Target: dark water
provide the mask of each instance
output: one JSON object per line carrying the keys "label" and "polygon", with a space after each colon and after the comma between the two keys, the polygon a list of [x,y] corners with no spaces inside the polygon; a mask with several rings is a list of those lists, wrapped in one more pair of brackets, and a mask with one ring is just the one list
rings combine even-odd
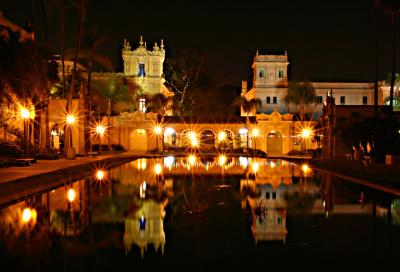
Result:
{"label": "dark water", "polygon": [[16,270],[37,271],[100,271],[121,269],[140,270],[166,269],[179,267],[184,270],[207,269],[213,265],[239,265],[268,267],[272,265],[305,267],[321,263],[325,265],[351,263],[365,265],[383,265],[396,264],[400,256],[400,201],[392,197],[313,170],[303,171],[300,165],[278,160],[227,158],[227,162],[218,158],[172,158],[166,159],[140,159],[106,171],[104,177],[100,180],[94,176],[67,184],[57,189],[33,196],[0,210],[0,252],[2,263]]}

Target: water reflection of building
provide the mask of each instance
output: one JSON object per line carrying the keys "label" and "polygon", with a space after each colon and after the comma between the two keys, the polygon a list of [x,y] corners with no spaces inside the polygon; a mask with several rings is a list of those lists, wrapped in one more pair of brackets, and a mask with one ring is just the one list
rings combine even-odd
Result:
{"label": "water reflection of building", "polygon": [[153,244],[156,251],[161,250],[162,254],[164,253],[164,248],[166,240],[163,224],[163,220],[165,216],[165,206],[167,205],[168,199],[160,203],[150,199],[142,201],[141,206],[130,212],[125,220],[125,229],[123,237],[125,248],[127,255],[131,250],[132,244],[136,244],[140,249],[142,258],[143,256],[148,244]]}
{"label": "water reflection of building", "polygon": [[287,233],[286,224],[286,201],[284,198],[284,194],[285,186],[279,186],[276,188],[268,184],[256,186],[258,197],[249,197],[247,198],[252,214],[252,224],[251,229],[256,243],[259,241],[269,241],[276,240],[285,242]]}

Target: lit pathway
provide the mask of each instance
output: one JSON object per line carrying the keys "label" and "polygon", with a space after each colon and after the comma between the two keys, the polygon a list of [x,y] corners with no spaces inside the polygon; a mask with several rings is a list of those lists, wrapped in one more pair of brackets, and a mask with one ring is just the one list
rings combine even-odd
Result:
{"label": "lit pathway", "polygon": [[70,160],[66,159],[50,160],[39,160],[35,163],[30,166],[16,166],[10,167],[0,168],[0,184],[10,182],[29,177],[40,175],[74,167],[82,165],[91,164],[95,164],[104,161],[106,162],[112,159],[123,160],[127,160],[136,158],[140,156],[147,156],[142,154],[124,153],[116,154],[100,156],[90,157],[78,157],[74,159]]}
{"label": "lit pathway", "polygon": [[73,180],[79,179],[93,174],[94,169],[100,166],[107,168],[132,160],[139,157],[150,157],[149,155],[128,153],[123,153],[119,154],[114,154],[92,157],[81,157],[71,160],[64,159],[54,160],[39,160],[31,166],[19,167],[12,167],[0,168],[0,207],[8,205],[31,195],[51,189],[60,186]]}
{"label": "lit pathway", "polygon": [[399,165],[387,165],[383,163],[373,163],[366,166],[360,161],[338,159],[336,160],[314,162],[314,168],[317,168],[317,170],[333,174],[341,178],[375,189],[400,197],[400,169]]}

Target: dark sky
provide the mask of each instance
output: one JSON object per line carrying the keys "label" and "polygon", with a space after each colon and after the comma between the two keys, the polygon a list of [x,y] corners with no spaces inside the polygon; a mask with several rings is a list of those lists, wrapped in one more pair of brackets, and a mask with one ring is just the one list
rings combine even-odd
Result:
{"label": "dark sky", "polygon": [[[373,17],[372,0],[303,0],[286,0],[262,1],[248,0],[241,2],[229,0],[176,1],[126,0],[90,0],[87,9],[88,13],[86,25],[96,27],[97,32],[108,36],[110,40],[103,51],[112,58],[116,67],[121,67],[120,58],[121,45],[125,36],[134,47],[142,34],[150,48],[156,40],[164,39],[168,57],[176,56],[181,48],[188,47],[198,48],[207,55],[207,65],[210,76],[239,86],[242,79],[250,79],[250,71],[251,61],[257,49],[262,53],[269,52],[277,52],[287,50],[290,62],[289,71],[290,80],[333,81],[374,81],[373,28]],[[55,51],[59,50],[60,16],[59,7],[54,3],[58,0],[36,0],[38,7],[37,25],[39,31],[43,29],[42,11],[39,4],[44,1],[48,15],[49,47]],[[380,33],[379,46],[379,76],[382,80],[390,70],[391,45],[389,16],[380,11],[379,29]],[[23,26],[25,21],[31,18],[31,0],[1,0],[0,7],[5,17]],[[72,47],[77,18],[76,13],[73,9],[68,9],[67,47]]]}

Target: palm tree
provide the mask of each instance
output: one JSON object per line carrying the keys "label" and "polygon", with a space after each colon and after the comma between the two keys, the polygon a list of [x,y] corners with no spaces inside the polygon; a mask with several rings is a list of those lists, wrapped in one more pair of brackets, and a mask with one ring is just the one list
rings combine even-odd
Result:
{"label": "palm tree", "polygon": [[248,124],[250,123],[249,118],[249,114],[255,110],[262,105],[262,101],[258,98],[254,98],[250,99],[250,100],[243,96],[241,96],[236,98],[233,103],[234,103],[235,106],[240,106],[242,110],[246,113],[246,123]]}
{"label": "palm tree", "polygon": [[301,120],[304,120],[305,113],[306,113],[311,103],[315,105],[316,101],[316,92],[314,88],[311,83],[307,82],[302,83],[296,82],[290,82],[288,86],[288,90],[286,95],[284,99],[286,104],[288,105],[288,113],[289,111],[289,105],[294,104],[298,108],[298,112]]}
{"label": "palm tree", "polygon": [[[113,110],[113,106],[116,102],[121,101],[129,101],[133,98],[129,95],[128,91],[128,87],[127,86],[123,84],[117,85],[113,79],[109,79],[105,85],[99,85],[97,88],[95,85],[95,89],[102,98],[106,99],[107,103],[107,111],[106,109],[108,125],[106,126],[110,129],[110,118]],[[111,136],[109,132],[108,135],[108,144],[111,151]]]}
{"label": "palm tree", "polygon": [[161,116],[161,123],[165,122],[164,121],[164,117],[166,113],[167,110],[171,108],[169,104],[169,98],[165,96],[165,95],[161,93],[157,93],[157,94],[147,97],[148,104],[149,110],[155,112]]}
{"label": "palm tree", "polygon": [[106,42],[107,38],[103,36],[99,37],[96,36],[95,30],[92,29],[84,38],[85,44],[86,45],[84,48],[80,48],[77,52],[73,50],[67,50],[66,55],[66,59],[70,58],[75,54],[78,54],[74,56],[79,60],[86,60],[87,64],[87,74],[88,76],[87,81],[86,92],[84,96],[85,102],[85,118],[84,122],[85,140],[85,151],[89,145],[91,150],[89,130],[89,124],[92,118],[91,113],[91,82],[92,72],[94,64],[98,64],[103,67],[110,71],[114,70],[113,69],[113,65],[111,59],[107,56],[99,52],[99,47]]}
{"label": "palm tree", "polygon": [[390,14],[391,18],[392,38],[392,66],[390,90],[390,99],[389,101],[391,116],[393,116],[393,110],[394,88],[395,83],[396,65],[396,16],[400,9],[400,1],[396,0],[382,0],[383,6],[385,12]]}

